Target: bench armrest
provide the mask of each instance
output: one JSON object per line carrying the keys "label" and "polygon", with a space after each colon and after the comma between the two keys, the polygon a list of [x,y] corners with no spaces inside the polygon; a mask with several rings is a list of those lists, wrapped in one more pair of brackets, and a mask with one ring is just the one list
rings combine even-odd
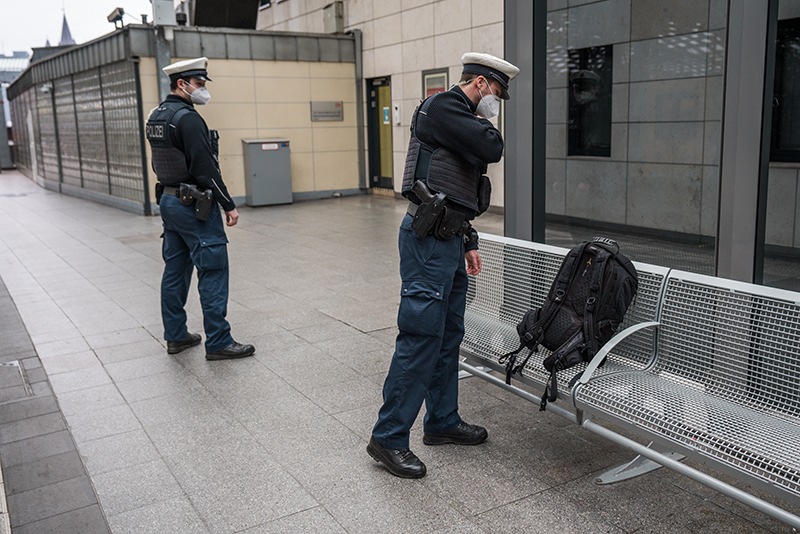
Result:
{"label": "bench armrest", "polygon": [[597,368],[605,359],[610,352],[623,340],[639,330],[652,327],[658,327],[661,323],[654,321],[649,321],[635,324],[614,335],[598,352],[583,372],[579,381],[580,384],[586,384],[591,378]]}

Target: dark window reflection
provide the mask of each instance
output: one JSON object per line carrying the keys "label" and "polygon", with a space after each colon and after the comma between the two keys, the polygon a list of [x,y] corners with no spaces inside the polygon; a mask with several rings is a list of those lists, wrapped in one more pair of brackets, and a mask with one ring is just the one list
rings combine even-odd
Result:
{"label": "dark window reflection", "polygon": [[568,156],[581,155],[610,157],[611,131],[612,60],[612,45],[569,50],[569,69]]}
{"label": "dark window reflection", "polygon": [[773,104],[773,119],[771,157],[771,161],[788,161],[795,162],[800,161],[800,18],[779,21],[778,28],[778,40],[776,49],[775,82]]}

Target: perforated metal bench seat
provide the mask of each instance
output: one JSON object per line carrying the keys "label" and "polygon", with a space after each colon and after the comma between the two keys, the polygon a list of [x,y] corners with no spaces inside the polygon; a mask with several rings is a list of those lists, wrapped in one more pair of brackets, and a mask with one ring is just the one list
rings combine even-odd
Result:
{"label": "perforated metal bench seat", "polygon": [[[504,366],[497,363],[500,356],[517,348],[520,344],[516,326],[526,311],[541,306],[564,258],[569,253],[567,249],[492,235],[482,234],[480,243],[483,269],[480,275],[470,278],[465,319],[465,336],[460,351],[470,362],[504,372]],[[635,263],[639,276],[639,290],[621,328],[636,323],[655,320],[661,294],[668,269],[656,266]],[[608,363],[598,370],[598,374],[644,368],[652,359],[654,352],[654,337],[652,331],[641,331],[628,338],[611,352]],[[550,352],[541,346],[539,352],[531,357],[522,373],[513,377],[535,387],[543,387],[549,376],[541,363]],[[581,364],[558,374],[560,398],[570,400],[568,383],[575,375],[583,371],[587,365]]]}
{"label": "perforated metal bench seat", "polygon": [[800,304],[795,293],[672,270],[668,278],[660,316],[657,353],[653,365],[644,370],[588,377],[574,389],[574,405],[586,418],[612,422],[625,427],[644,438],[656,440],[674,450],[694,457],[719,469],[736,475],[797,505],[800,501]]}
{"label": "perforated metal bench seat", "polygon": [[662,375],[638,372],[625,372],[596,377],[588,385],[577,388],[574,405],[586,413],[613,421],[640,435],[644,429],[651,439],[659,440],[669,448],[703,460],[709,459],[721,463],[723,467],[745,472],[766,482],[770,491],[774,484],[800,498],[800,426],[796,418],[760,411],[713,396],[704,390],[685,385]]}

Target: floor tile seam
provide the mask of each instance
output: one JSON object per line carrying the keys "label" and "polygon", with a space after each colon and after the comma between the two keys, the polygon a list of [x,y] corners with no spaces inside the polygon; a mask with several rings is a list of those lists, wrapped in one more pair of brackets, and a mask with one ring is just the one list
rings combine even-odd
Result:
{"label": "floor tile seam", "polygon": [[[41,490],[45,488],[59,484],[67,483],[83,479],[90,479],[88,475],[85,471],[81,474],[65,479],[52,482],[29,488],[22,491],[19,491],[9,494],[9,496],[17,496]],[[42,460],[74,452],[80,456],[80,454],[75,451],[68,451],[58,455],[54,455],[38,459]],[[13,467],[23,467],[31,462],[27,462],[24,464],[19,464]]]}
{"label": "floor tile seam", "polygon": [[[91,488],[94,498],[94,502],[85,505],[78,508],[63,511],[49,515],[41,516],[34,520],[13,525],[14,528],[32,524],[41,521],[50,520],[56,517],[97,505],[104,521],[108,524],[107,518],[100,502],[97,491],[89,475],[85,473],[82,475],[56,483],[46,485],[41,487],[10,495],[9,497],[17,497],[24,494],[42,490],[47,487],[68,482],[72,482],[85,479]],[[7,499],[6,506],[6,510],[9,510],[9,516],[12,516],[11,512],[8,508],[8,498]]]}
{"label": "floor tile seam", "polygon": [[[4,421],[0,421],[0,426],[29,419],[29,418],[41,415],[48,415],[61,411],[58,403],[54,400],[55,407],[49,411],[38,413],[34,416],[26,415],[17,419],[13,419]],[[14,399],[0,403],[0,408],[18,403],[30,402],[39,399],[45,399],[46,397],[29,396],[21,399]]]}
{"label": "floor tile seam", "polygon": [[[201,494],[200,492],[194,493],[190,493],[181,482],[171,467],[169,462],[165,460],[171,456],[177,456],[178,453],[164,457],[159,450],[159,455],[162,461],[180,489],[186,500],[201,522],[208,532],[213,532],[212,526],[209,524],[204,515],[196,505],[194,497]],[[284,474],[288,476],[301,488],[307,493],[306,487],[278,462],[274,462],[279,465]],[[269,452],[258,440],[254,438],[256,442],[263,448],[265,452]],[[240,532],[245,532],[257,525],[253,525]],[[145,508],[153,505],[151,504],[136,508],[137,509]],[[317,502],[315,498],[309,493],[309,497]],[[122,513],[133,511],[132,509]],[[148,439],[153,439],[148,435]],[[243,429],[249,433],[246,428]],[[176,498],[172,497],[169,500]],[[114,514],[116,516],[121,514]]]}
{"label": "floor tile seam", "polygon": [[[490,506],[485,509],[473,512],[464,504],[457,501],[449,494],[444,491],[440,492],[431,487],[431,492],[439,498],[448,503],[454,508],[461,512],[466,518],[475,519],[485,514],[502,507],[512,505],[530,498],[534,496],[542,494],[553,489],[552,487],[548,487],[537,491],[531,491],[510,500]],[[454,464],[443,464],[438,467],[440,467]]]}
{"label": "floor tile seam", "polygon": [[[102,507],[98,501],[94,503],[90,504],[76,509],[70,510],[57,514],[43,518],[38,519],[30,522],[17,525],[15,525],[15,528],[20,528],[20,527],[33,525],[38,522],[49,521],[53,520],[61,516],[63,516],[91,508],[96,506],[102,512]],[[103,519],[106,520],[106,524],[109,528],[110,533],[110,527],[103,513]],[[10,529],[9,532],[13,532]]]}
{"label": "floor tile seam", "polygon": [[[107,515],[113,517],[145,508],[164,502],[184,497],[187,501],[191,501],[191,496],[181,484],[173,472],[169,469],[169,465],[161,455],[159,458],[144,463],[151,463],[160,462],[166,468],[179,491],[180,494],[167,495],[151,502],[147,500],[150,494],[141,492],[137,492],[133,495],[137,501],[143,498],[146,500],[140,504],[123,510],[119,512]],[[137,466],[135,465],[104,473],[100,475],[95,475],[98,477],[114,474]],[[103,492],[96,492],[98,502],[102,505]],[[92,479],[92,484],[94,487],[94,480]]]}
{"label": "floor tile seam", "polygon": [[[191,509],[195,514],[207,532],[211,533],[213,531],[202,514],[201,514],[190,495],[186,494],[184,489],[181,486],[181,491],[184,492],[183,496],[174,496],[155,503],[150,503],[108,516],[112,519],[147,508],[183,498],[189,505]],[[109,531],[110,529],[110,522],[109,524]]]}
{"label": "floor tile seam", "polygon": [[535,496],[545,494],[546,492],[555,491],[561,495],[566,500],[570,499],[567,495],[561,492],[554,486],[535,492],[529,494],[495,506],[475,514],[471,517],[477,518],[476,519],[500,509],[511,506],[515,506]]}
{"label": "floor tile seam", "polygon": [[[87,469],[87,474],[92,480],[96,477],[139,466],[156,461],[153,459],[134,462],[123,467],[107,469],[94,472]],[[164,456],[153,446],[159,458],[163,460]],[[81,444],[91,443],[93,441],[101,440],[106,438],[99,438],[85,442],[81,442]],[[83,461],[85,455],[78,450],[78,453]],[[121,433],[124,434],[139,431],[137,430],[126,432]],[[121,435],[120,433],[113,436]],[[147,439],[150,439],[149,434]]]}
{"label": "floor tile seam", "polygon": [[325,508],[324,504],[320,503],[315,506],[311,506],[307,508],[293,512],[283,516],[275,518],[259,524],[246,527],[242,530],[235,531],[234,534],[247,534],[247,532],[255,528],[272,524],[306,513],[310,511],[319,509],[324,511],[343,531],[348,532],[347,528],[343,525]]}
{"label": "floor tile seam", "polygon": [[[61,417],[64,422],[65,428],[71,444],[71,451],[66,451],[69,452],[73,451],[78,455],[84,475],[87,479],[93,493],[95,499],[95,503],[107,528],[110,530],[107,516],[100,501],[97,489],[87,467],[85,458],[81,453],[70,426],[66,415],[61,408],[57,394],[53,391],[53,396],[58,407]],[[77,510],[71,510],[72,513]],[[49,384],[49,376],[47,380]]]}
{"label": "floor tile seam", "polygon": [[[344,413],[350,410],[344,410],[341,412],[332,413],[327,410],[321,405],[291,383],[286,380],[283,376],[275,371],[271,371],[277,375],[279,379],[305,399],[321,410],[326,414],[338,421],[338,419],[334,416],[339,413]],[[353,380],[344,380],[344,381],[328,384],[325,386],[340,385]],[[243,426],[245,426],[243,422],[239,421]],[[346,428],[346,426],[342,424]]]}
{"label": "floor tile seam", "polygon": [[[27,273],[31,276],[33,280],[36,280],[38,285],[47,295],[52,303],[56,305],[59,309],[80,332],[80,330],[69,315],[53,296],[38,280],[37,276],[27,266],[19,257],[17,253],[12,250],[12,253],[24,268]],[[52,249],[36,236],[33,237],[45,247],[52,252],[68,265],[72,271],[79,275],[79,277],[95,287],[96,287],[88,277],[79,269],[75,267],[66,259],[56,251]],[[110,302],[114,302],[119,308],[122,311],[132,319],[137,320],[132,316],[120,305],[107,296],[102,290],[97,289],[102,293],[108,297]],[[95,252],[87,243],[82,245]],[[122,267],[121,268],[130,274],[134,274]],[[109,261],[108,258],[103,257]],[[111,263],[116,264],[112,261]]]}
{"label": "floor tile seam", "polygon": [[[726,505],[725,501],[736,501],[731,497],[715,491],[708,494],[703,494],[694,490],[690,487],[682,486],[672,479],[668,478],[661,478],[673,487],[677,491],[683,493],[688,493],[696,497],[699,502],[708,502],[726,513],[734,515],[740,519],[756,527],[763,529],[769,529],[755,521],[749,516],[739,513],[736,506],[731,507]],[[764,513],[759,517],[770,519],[772,518]],[[753,509],[747,508],[743,511],[749,512],[753,512]],[[682,482],[692,481],[691,479],[687,479]],[[700,489],[707,489],[704,485]]]}

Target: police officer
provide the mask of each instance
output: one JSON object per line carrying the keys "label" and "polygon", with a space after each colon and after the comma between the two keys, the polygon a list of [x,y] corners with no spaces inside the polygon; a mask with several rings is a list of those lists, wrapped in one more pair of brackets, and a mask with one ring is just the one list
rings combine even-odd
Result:
{"label": "police officer", "polygon": [[256,351],[252,345],[240,344],[233,339],[226,319],[229,275],[226,236],[219,207],[224,210],[227,227],[237,225],[239,215],[222,179],[215,149],[216,139],[194,106],[207,104],[211,97],[205,85],[210,79],[207,72],[207,58],[203,57],[174,63],[164,68],[164,73],[169,76],[171,92],[163,102],[151,112],[146,128],[148,140],[152,150],[152,164],[159,181],[156,194],[164,227],[162,254],[165,264],[161,287],[161,309],[168,354],[176,354],[201,342],[200,334],[187,332],[185,307],[193,269],[197,267],[198,287],[203,313],[206,355],[207,360],[235,359],[250,356]]}
{"label": "police officer", "polygon": [[371,457],[382,464],[394,475],[405,478],[420,478],[426,474],[426,466],[409,448],[409,433],[424,400],[426,404],[423,443],[427,445],[478,445],[489,436],[485,428],[464,422],[458,414],[458,369],[459,347],[463,337],[468,274],[477,275],[481,270],[477,234],[468,222],[489,207],[490,183],[485,175],[487,164],[500,161],[505,145],[500,133],[489,120],[498,114],[500,99],[508,99],[508,82],[520,72],[517,67],[497,57],[480,53],[467,53],[462,56],[462,76],[460,82],[448,91],[431,96],[420,104],[413,116],[402,191],[411,202],[399,230],[400,273],[402,281],[395,352],[383,388],[383,403],[366,450]]}

